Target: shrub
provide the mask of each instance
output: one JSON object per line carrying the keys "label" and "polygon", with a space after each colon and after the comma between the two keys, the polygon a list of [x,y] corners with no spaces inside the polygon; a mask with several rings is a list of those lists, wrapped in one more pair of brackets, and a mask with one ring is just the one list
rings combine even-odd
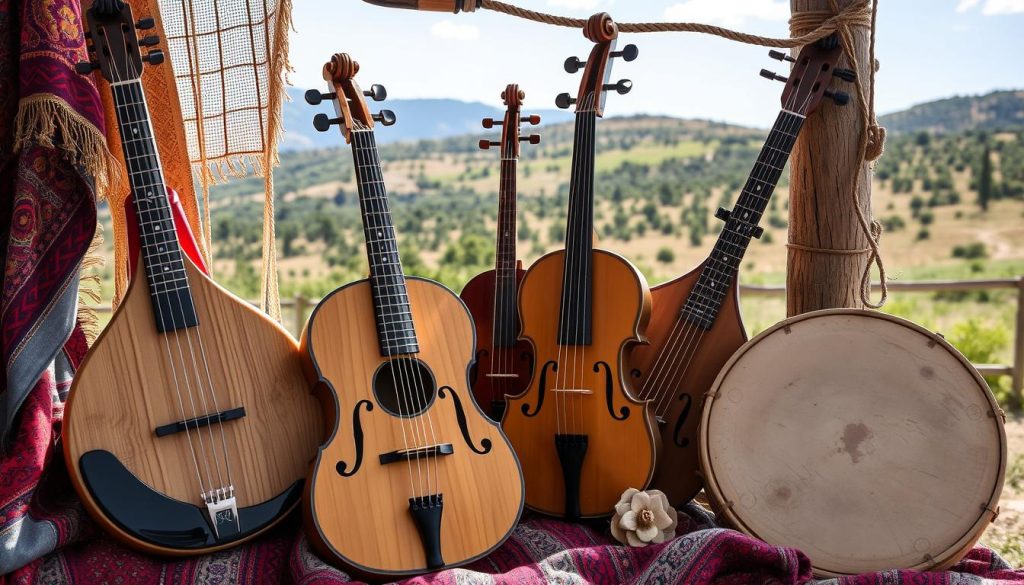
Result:
{"label": "shrub", "polygon": [[988,257],[987,249],[984,243],[980,242],[975,242],[970,244],[954,246],[952,250],[952,256],[955,258],[960,258],[970,260],[982,259]]}
{"label": "shrub", "polygon": [[672,249],[667,247],[663,247],[658,250],[656,257],[656,260],[661,263],[666,264],[672,263],[675,259],[675,255]]}

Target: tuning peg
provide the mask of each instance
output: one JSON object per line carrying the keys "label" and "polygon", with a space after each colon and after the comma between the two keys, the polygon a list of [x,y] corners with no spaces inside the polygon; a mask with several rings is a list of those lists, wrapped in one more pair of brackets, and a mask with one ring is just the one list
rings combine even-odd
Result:
{"label": "tuning peg", "polygon": [[789,78],[782,76],[778,75],[771,71],[764,69],[760,70],[760,76],[770,80],[774,80],[783,82],[787,82]]}
{"label": "tuning peg", "polygon": [[393,111],[387,109],[383,109],[377,114],[372,116],[372,119],[386,127],[395,124],[397,120],[397,118]]}
{"label": "tuning peg", "polygon": [[627,94],[631,91],[632,87],[632,81],[627,79],[623,79],[614,84],[606,84],[601,87],[606,91],[610,90],[614,90],[621,95]]}
{"label": "tuning peg", "polygon": [[637,46],[633,44],[628,44],[620,51],[611,52],[609,55],[610,58],[622,57],[626,62],[631,62],[637,58],[639,53]]}
{"label": "tuning peg", "polygon": [[501,120],[496,120],[492,118],[486,118],[482,120],[482,124],[483,128],[487,129],[491,129],[496,125],[503,125],[504,122]]}
{"label": "tuning peg", "polygon": [[790,63],[796,62],[794,58],[783,52],[776,50],[769,50],[769,57],[776,60],[783,61],[792,62]]}
{"label": "tuning peg", "polygon": [[145,30],[153,28],[155,25],[155,21],[152,17],[148,17],[138,20],[135,24],[137,29]]}
{"label": "tuning peg", "polygon": [[838,106],[844,106],[848,104],[850,100],[850,96],[848,93],[841,91],[836,91],[826,90],[824,93],[825,96],[832,99]]}
{"label": "tuning peg", "polygon": [[84,75],[90,74],[95,69],[99,68],[99,65],[93,62],[84,61],[76,64],[75,69],[77,73]]}
{"label": "tuning peg", "polygon": [[387,92],[384,86],[377,84],[373,84],[369,90],[364,90],[363,92],[364,96],[369,97],[374,101],[378,102],[385,100],[387,96]]}
{"label": "tuning peg", "polygon": [[332,100],[336,99],[336,95],[333,93],[321,93],[319,90],[313,89],[305,91],[304,98],[307,103],[311,105],[318,105],[324,100]]}
{"label": "tuning peg", "polygon": [[145,37],[140,39],[139,40],[139,46],[153,46],[159,44],[159,36],[155,35],[149,35]]}
{"label": "tuning peg", "polygon": [[157,65],[163,62],[165,58],[162,50],[150,50],[147,54],[143,59],[152,65]]}
{"label": "tuning peg", "polygon": [[527,142],[533,145],[539,144],[541,140],[541,136],[538,134],[532,134],[528,136],[522,136],[518,139],[522,142]]}
{"label": "tuning peg", "polygon": [[520,122],[527,123],[532,125],[536,125],[540,124],[541,120],[541,116],[537,115],[531,115],[525,116],[520,118]]}
{"label": "tuning peg", "polygon": [[493,146],[499,146],[501,142],[495,141],[490,141],[485,139],[479,141],[479,149],[487,150]]}
{"label": "tuning peg", "polygon": [[316,130],[320,132],[326,132],[332,125],[341,123],[342,119],[340,118],[329,118],[326,114],[320,113],[313,117],[313,125]]}
{"label": "tuning peg", "polygon": [[557,107],[561,109],[568,109],[571,105],[576,103],[577,99],[570,97],[569,93],[562,93],[557,96],[555,102]]}
{"label": "tuning peg", "polygon": [[854,82],[857,77],[856,72],[851,69],[841,68],[837,68],[832,71],[833,76],[847,82]]}
{"label": "tuning peg", "polygon": [[581,60],[574,56],[573,56],[566,59],[564,63],[564,70],[568,73],[573,74],[585,66],[586,62]]}

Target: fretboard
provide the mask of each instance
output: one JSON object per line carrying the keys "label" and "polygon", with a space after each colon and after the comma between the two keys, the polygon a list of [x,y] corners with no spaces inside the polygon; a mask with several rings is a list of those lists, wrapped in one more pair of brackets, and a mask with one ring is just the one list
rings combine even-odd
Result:
{"label": "fretboard", "polygon": [[786,111],[781,111],[761,151],[746,183],[717,240],[712,253],[707,260],[697,282],[685,301],[682,311],[685,318],[704,329],[711,328],[719,312],[725,296],[737,277],[743,257],[781,176],[804,120],[804,116]]}
{"label": "fretboard", "polygon": [[495,297],[493,334],[492,341],[494,347],[512,347],[516,344],[517,286],[516,280],[517,264],[516,252],[517,224],[516,183],[517,159],[509,158],[501,161],[495,264]]}
{"label": "fretboard", "polygon": [[196,326],[198,321],[166,191],[162,170],[141,82],[137,80],[112,84],[112,90],[131,191],[138,222],[141,253],[155,315],[155,323],[158,331],[165,332]]}
{"label": "fretboard", "polygon": [[565,263],[564,267],[560,310],[559,345],[590,345],[592,338],[592,275],[594,183],[595,138],[596,112],[591,111],[577,111],[571,173],[568,218],[566,232]]}
{"label": "fretboard", "polygon": [[352,148],[362,216],[373,300],[378,331],[378,338],[381,355],[388,356],[418,353],[418,346],[404,274],[401,263],[394,229],[373,132],[368,130],[352,132]]}

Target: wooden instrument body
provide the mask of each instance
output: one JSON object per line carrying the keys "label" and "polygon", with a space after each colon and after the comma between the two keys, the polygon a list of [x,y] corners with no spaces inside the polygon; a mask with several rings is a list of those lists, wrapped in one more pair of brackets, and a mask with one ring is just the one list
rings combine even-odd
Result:
{"label": "wooden instrument body", "polygon": [[[634,345],[645,341],[642,335],[650,314],[650,294],[642,275],[627,260],[606,250],[593,250],[593,341],[591,346],[560,346],[558,342],[559,315],[565,250],[549,253],[532,265],[521,284],[520,313],[523,324],[523,337],[531,343],[536,359],[533,378],[524,394],[509,398],[502,427],[523,463],[527,507],[549,515],[565,515],[565,482],[554,440],[557,433],[587,434],[589,442],[581,473],[580,510],[582,518],[610,515],[622,493],[629,487],[644,489],[650,481],[655,465],[658,439],[654,417],[648,404],[633,398],[623,365]],[[549,364],[570,364],[575,351],[581,366],[574,379],[570,373],[564,383],[593,392],[586,395],[560,395],[552,390],[564,380]]]}
{"label": "wooden instrument body", "polygon": [[[384,411],[375,398],[372,379],[385,360],[380,354],[369,280],[358,281],[334,291],[319,304],[311,316],[301,341],[309,374],[315,378],[331,434],[319,450],[308,479],[304,503],[307,533],[318,552],[361,574],[397,576],[427,571],[423,544],[408,507],[410,491],[410,469],[406,463],[382,465],[378,455],[412,447],[402,436],[428,427],[432,442],[449,443],[455,448],[452,455],[423,460],[424,473],[436,474],[444,502],[441,530],[442,553],[447,567],[480,559],[509,537],[523,509],[523,488],[518,460],[497,425],[480,412],[468,388],[468,374],[475,346],[473,326],[465,306],[453,292],[430,280],[408,277],[407,288],[420,349],[416,358],[429,366],[438,390],[426,412],[403,420]],[[336,468],[344,460],[350,473],[360,455],[353,435],[355,415],[361,428],[361,465],[350,477],[343,477]]]}
{"label": "wooden instrument body", "polygon": [[709,498],[723,520],[740,530],[772,544],[799,548],[810,557],[816,575],[834,577],[892,569],[941,570],[954,565],[973,545],[997,514],[1006,463],[1006,440],[1002,414],[988,386],[967,359],[937,335],[903,319],[872,311],[837,309],[807,313],[779,323],[744,345],[724,366],[702,411],[699,452]]}
{"label": "wooden instrument body", "polygon": [[[649,343],[634,348],[628,366],[635,394],[640,398],[650,400],[658,418],[661,441],[658,463],[650,488],[663,491],[673,504],[682,504],[692,499],[702,488],[698,451],[698,430],[703,400],[722,367],[747,339],[738,302],[738,284],[734,279],[711,329],[703,330],[681,319],[681,311],[703,268],[703,263],[682,276],[651,289],[652,302],[651,319],[646,332]],[[662,355],[668,343],[675,348]]]}
{"label": "wooden instrument body", "polygon": [[[532,347],[526,340],[518,340],[513,347],[495,347],[493,341],[495,309],[496,271],[492,269],[477,275],[466,284],[460,295],[472,316],[476,329],[477,340],[475,365],[471,373],[471,385],[475,399],[483,410],[499,421],[503,412],[506,395],[517,395],[522,393],[529,383],[533,369],[533,358]],[[515,276],[517,291],[526,273],[523,269],[517,268]],[[516,320],[513,334],[517,336],[521,328],[520,320]],[[515,378],[489,376],[489,374],[511,375]],[[511,303],[517,303],[519,299],[511,299]]]}
{"label": "wooden instrument body", "polygon": [[[208,367],[220,410],[244,406],[245,417],[198,430],[205,440],[214,439],[220,452],[223,429],[239,508],[256,505],[276,497],[304,477],[322,434],[322,416],[305,378],[295,341],[280,325],[210,280],[186,256],[184,262],[200,326],[166,334],[157,333],[149,291],[140,265],[124,299],[86,357],[71,387],[64,420],[63,447],[72,482],[89,513],[109,532],[125,544],[150,553],[169,555],[203,554],[238,544],[271,527],[221,546],[184,550],[159,546],[136,538],[108,517],[85,484],[79,463],[82,455],[93,450],[108,450],[144,484],[175,500],[198,506],[200,489],[186,432],[158,438],[153,429],[183,419],[174,384],[175,374],[184,380],[181,364],[194,365],[186,341],[202,333],[205,358],[196,357],[199,373],[189,372],[205,381]],[[178,356],[178,341],[184,353]],[[193,410],[186,404],[189,419]]]}

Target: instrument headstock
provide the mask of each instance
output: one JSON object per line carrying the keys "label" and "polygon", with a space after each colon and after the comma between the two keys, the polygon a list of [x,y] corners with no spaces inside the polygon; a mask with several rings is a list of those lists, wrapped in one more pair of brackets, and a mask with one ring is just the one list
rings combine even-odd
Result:
{"label": "instrument headstock", "polygon": [[378,114],[372,114],[365,98],[369,97],[374,101],[383,101],[387,96],[386,88],[375,83],[369,90],[362,90],[354,79],[359,70],[359,64],[346,53],[337,53],[323,66],[323,77],[328,82],[329,90],[326,94],[316,90],[306,91],[305,98],[308,104],[316,105],[325,100],[333,100],[335,105],[336,117],[332,118],[322,113],[316,115],[313,119],[313,125],[320,132],[326,131],[333,125],[338,125],[347,143],[351,142],[353,132],[372,130],[376,121],[387,127],[396,123],[396,115],[390,110],[384,109]]}
{"label": "instrument headstock", "polygon": [[516,84],[509,84],[501,95],[507,108],[503,121],[497,121],[491,118],[482,119],[483,128],[490,129],[497,125],[502,125],[502,136],[499,142],[490,141],[485,139],[480,141],[480,148],[485,150],[491,147],[501,145],[501,159],[511,159],[518,158],[520,151],[520,142],[526,142],[533,144],[540,144],[540,134],[521,135],[521,123],[527,123],[534,125],[540,124],[541,119],[539,115],[521,116],[521,108],[522,102],[525,98],[525,92]]}
{"label": "instrument headstock", "polygon": [[584,69],[577,97],[573,98],[567,93],[560,94],[556,99],[556,104],[559,108],[566,109],[575,103],[577,112],[592,111],[602,117],[607,91],[614,90],[622,96],[632,90],[632,82],[625,78],[613,84],[609,84],[611,69],[610,58],[622,58],[627,62],[635,60],[638,55],[637,46],[630,44],[620,51],[615,50],[618,34],[618,27],[607,13],[599,13],[590,17],[584,29],[584,35],[595,44],[587,60],[582,62],[576,57],[569,57],[565,62],[564,67],[567,73],[576,73],[580,68]]}
{"label": "instrument headstock", "polygon": [[164,52],[158,49],[149,50],[146,55],[142,55],[141,48],[154,46],[159,43],[159,37],[155,35],[147,35],[140,38],[135,31],[151,29],[155,24],[154,18],[144,18],[135,22],[130,5],[122,2],[104,3],[105,10],[101,10],[96,4],[85,13],[89,30],[86,34],[87,46],[91,60],[78,63],[75,70],[81,74],[87,74],[97,69],[108,82],[115,83],[140,80],[144,63],[155,65],[164,62]]}
{"label": "instrument headstock", "polygon": [[840,107],[849,103],[850,97],[848,93],[830,89],[831,81],[833,77],[845,82],[853,82],[856,78],[856,71],[835,67],[843,53],[838,35],[833,34],[818,41],[802,47],[796,59],[779,51],[770,51],[769,55],[772,59],[793,63],[792,71],[788,77],[778,75],[773,72],[761,69],[761,77],[784,82],[785,86],[781,100],[784,109],[807,117],[817,109],[823,98],[830,98]]}

